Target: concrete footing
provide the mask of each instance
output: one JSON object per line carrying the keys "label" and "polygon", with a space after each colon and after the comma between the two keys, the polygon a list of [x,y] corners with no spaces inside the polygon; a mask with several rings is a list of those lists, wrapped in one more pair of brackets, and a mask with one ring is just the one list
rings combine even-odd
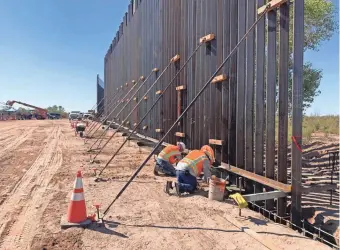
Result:
{"label": "concrete footing", "polygon": [[61,229],[67,229],[73,227],[78,227],[85,228],[89,226],[92,222],[92,220],[88,219],[87,219],[84,221],[80,223],[72,223],[67,221],[66,216],[63,216],[61,219],[60,226],[61,224]]}

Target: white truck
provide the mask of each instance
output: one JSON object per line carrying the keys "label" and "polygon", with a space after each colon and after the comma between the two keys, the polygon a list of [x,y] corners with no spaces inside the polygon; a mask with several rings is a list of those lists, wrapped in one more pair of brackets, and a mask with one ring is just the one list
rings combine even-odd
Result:
{"label": "white truck", "polygon": [[69,114],[69,120],[76,119],[82,119],[83,115],[84,114],[79,111],[71,111]]}

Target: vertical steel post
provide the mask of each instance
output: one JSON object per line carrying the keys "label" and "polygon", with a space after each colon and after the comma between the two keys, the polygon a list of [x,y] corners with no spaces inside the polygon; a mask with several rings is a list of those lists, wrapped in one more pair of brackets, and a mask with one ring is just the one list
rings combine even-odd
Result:
{"label": "vertical steel post", "polygon": [[[303,98],[303,63],[304,41],[304,0],[300,0],[298,1],[294,1],[294,42],[293,55],[294,53],[293,62],[294,63],[293,70],[292,110],[292,132],[293,136],[300,136],[296,138],[298,145],[301,145],[302,135],[302,120],[303,110],[302,106]],[[301,224],[301,166],[302,152],[292,142],[292,187],[291,202],[292,200],[291,209],[291,222],[298,226],[302,225]]]}

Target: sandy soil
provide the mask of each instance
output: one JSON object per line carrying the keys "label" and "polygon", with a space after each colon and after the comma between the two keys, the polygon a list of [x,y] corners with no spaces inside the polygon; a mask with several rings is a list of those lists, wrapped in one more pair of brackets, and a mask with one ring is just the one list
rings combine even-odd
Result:
{"label": "sandy soil", "polygon": [[162,190],[164,178],[152,175],[153,161],[150,162],[106,215],[104,225],[94,224],[88,229],[60,230],[60,220],[66,213],[77,169],[83,169],[84,185],[88,214],[95,212],[93,203],[100,203],[102,213],[149,152],[149,148],[140,148],[131,140],[103,174],[105,181],[95,183],[92,167],[100,169],[123,140],[122,136],[117,136],[98,158],[99,164],[89,164],[89,155],[86,151],[90,144],[85,145],[82,139],[75,137],[67,120],[59,121],[14,121],[0,122],[0,241],[0,249],[216,249],[329,249],[329,247],[305,237],[281,225],[276,224],[267,220],[259,214],[247,209],[242,210],[242,216],[238,217],[238,209],[232,204],[209,201],[204,194],[180,197],[166,195]]}

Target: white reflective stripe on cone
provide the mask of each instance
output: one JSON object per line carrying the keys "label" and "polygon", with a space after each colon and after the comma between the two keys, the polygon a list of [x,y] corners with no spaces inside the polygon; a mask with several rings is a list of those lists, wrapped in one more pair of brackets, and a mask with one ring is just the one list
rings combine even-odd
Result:
{"label": "white reflective stripe on cone", "polygon": [[71,200],[74,201],[80,201],[84,200],[84,193],[72,193]]}
{"label": "white reflective stripe on cone", "polygon": [[80,177],[76,178],[74,185],[74,189],[79,189],[83,188],[82,178],[78,178]]}

